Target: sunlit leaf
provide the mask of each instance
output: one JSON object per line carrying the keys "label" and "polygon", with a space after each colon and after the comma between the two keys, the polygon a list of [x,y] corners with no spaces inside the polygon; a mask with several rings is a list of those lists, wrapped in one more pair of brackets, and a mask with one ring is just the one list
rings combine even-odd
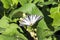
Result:
{"label": "sunlit leaf", "polygon": [[56,2],[52,1],[49,1],[45,2],[41,2],[40,4],[40,1],[37,5],[41,7],[45,6],[43,5],[48,5],[53,4],[51,5],[58,4]]}
{"label": "sunlit leaf", "polygon": [[17,5],[18,4],[18,0],[12,0],[14,6],[16,4]]}
{"label": "sunlit leaf", "polygon": [[10,24],[8,28],[7,28],[3,34],[12,35],[16,34],[17,32],[17,28],[19,27],[15,24]]}
{"label": "sunlit leaf", "polygon": [[12,3],[12,1],[10,0],[1,0],[1,1],[3,4],[4,8],[8,9]]}
{"label": "sunlit leaf", "polygon": [[16,29],[19,28],[21,30],[19,31],[22,32],[22,29],[18,27],[18,25],[13,23],[9,25],[9,28],[5,28],[7,29],[2,33],[3,35],[12,36],[15,38],[16,36],[16,40],[17,39],[21,40],[19,39],[26,40],[28,39],[21,33],[20,34],[18,30]]}
{"label": "sunlit leaf", "polygon": [[54,7],[56,8],[51,8],[50,13],[51,13],[50,17],[53,18],[53,22],[52,26],[60,26],[60,13],[58,9],[58,7]]}
{"label": "sunlit leaf", "polygon": [[28,3],[28,0],[19,0],[19,1],[22,6]]}
{"label": "sunlit leaf", "polygon": [[[0,35],[0,40],[25,40],[27,39],[20,38],[17,36],[12,36],[4,35]],[[21,35],[21,37],[22,37],[22,36]]]}
{"label": "sunlit leaf", "polygon": [[1,28],[5,28],[9,27],[9,20],[11,19],[7,18],[9,17],[3,16],[0,21],[0,26]]}
{"label": "sunlit leaf", "polygon": [[4,35],[0,35],[0,40],[16,40],[18,39],[11,36]]}
{"label": "sunlit leaf", "polygon": [[13,7],[13,6],[18,4],[18,0],[1,0],[2,4],[3,2],[3,7],[7,9],[11,7]]}
{"label": "sunlit leaf", "polygon": [[[48,29],[48,28],[46,24],[42,19],[38,24],[37,28],[38,32],[37,30],[38,39],[40,40],[44,40],[47,35],[48,37],[51,33],[51,36],[53,34],[52,31],[47,31],[51,29]],[[46,30],[46,31],[45,32],[45,30]],[[50,33],[50,34],[49,35],[49,33]],[[43,37],[43,35],[44,35],[44,36]]]}

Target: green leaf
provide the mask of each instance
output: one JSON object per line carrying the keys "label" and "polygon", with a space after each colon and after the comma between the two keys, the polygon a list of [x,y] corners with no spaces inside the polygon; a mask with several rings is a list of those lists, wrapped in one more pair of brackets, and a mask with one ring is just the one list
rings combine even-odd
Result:
{"label": "green leaf", "polygon": [[35,5],[31,3],[29,3],[27,4],[16,10],[15,10],[9,14],[10,18],[14,16],[16,14],[17,17],[19,12],[21,13],[19,14],[26,13],[31,13],[32,9],[32,7],[36,6]]}
{"label": "green leaf", "polygon": [[58,4],[56,2],[52,1],[49,1],[45,2],[41,2],[40,4],[40,1],[37,5],[41,7],[45,6],[43,5],[48,5],[53,4],[51,5]]}
{"label": "green leaf", "polygon": [[17,36],[20,36],[18,37],[24,40],[28,40],[23,34],[19,33],[17,33]]}
{"label": "green leaf", "polygon": [[11,36],[1,35],[0,35],[0,40],[16,40],[18,39]]}
{"label": "green leaf", "polygon": [[4,8],[8,9],[12,3],[11,2],[13,1],[9,0],[1,0],[1,1],[3,4]]}
{"label": "green leaf", "polygon": [[34,0],[33,4],[34,3],[41,2],[44,2],[44,0]]}
{"label": "green leaf", "polygon": [[18,0],[1,0],[2,4],[3,2],[3,7],[7,9],[13,7],[13,6],[18,4]]}
{"label": "green leaf", "polygon": [[42,5],[48,5],[53,3],[53,1],[50,1],[46,2],[40,4]]}
{"label": "green leaf", "polygon": [[33,4],[34,3],[36,3],[40,0],[34,0]]}
{"label": "green leaf", "polygon": [[16,4],[17,5],[18,4],[18,0],[12,0],[14,6]]}
{"label": "green leaf", "polygon": [[[20,14],[25,13],[32,14],[40,15],[39,14],[41,15],[41,11],[39,11],[35,4],[31,3],[29,3],[27,4],[16,10],[15,10],[9,14],[9,16],[11,19],[14,15],[19,16],[18,14],[20,11]],[[37,10],[38,10],[38,11],[37,12]],[[21,13],[21,12],[22,12],[23,13]]]}
{"label": "green leaf", "polygon": [[44,19],[43,19],[38,23],[37,30],[37,35],[39,40],[45,40],[46,37],[53,34],[53,32],[52,31],[48,31],[50,30],[44,21]]}
{"label": "green leaf", "polygon": [[[15,36],[17,40],[18,39],[27,40],[27,39],[23,34],[18,32],[17,28],[19,28],[19,26],[16,24],[13,23],[9,25],[9,28],[5,28],[7,29],[2,33],[2,35],[13,36],[15,39]],[[22,29],[20,28],[20,32],[22,32]]]}
{"label": "green leaf", "polygon": [[17,18],[22,17],[23,12],[20,12],[20,10],[15,10],[13,11],[9,14],[10,19],[11,18]]}
{"label": "green leaf", "polygon": [[1,28],[0,26],[0,33],[3,33],[5,30],[5,28]]}
{"label": "green leaf", "polygon": [[11,21],[16,23],[19,19],[17,18],[16,18]]}
{"label": "green leaf", "polygon": [[10,24],[8,28],[6,28],[6,29],[3,33],[3,34],[10,35],[11,36],[16,34],[17,32],[18,25],[16,24]]}
{"label": "green leaf", "polygon": [[[19,36],[12,36],[4,35],[0,35],[0,40],[25,40],[27,39],[19,38]],[[21,37],[22,37],[22,36],[21,35]]]}
{"label": "green leaf", "polygon": [[[52,26],[57,26],[55,27],[60,26],[60,10],[59,12],[58,7],[54,7],[56,8],[51,8],[50,13],[51,13],[50,17],[54,19],[53,20]],[[59,7],[59,9],[60,9],[60,8]]]}
{"label": "green leaf", "polygon": [[39,2],[44,2],[44,0],[39,0]]}
{"label": "green leaf", "polygon": [[19,1],[22,6],[28,3],[28,0],[19,0]]}
{"label": "green leaf", "polygon": [[46,40],[52,40],[52,39],[51,35],[50,37],[43,39]]}
{"label": "green leaf", "polygon": [[4,16],[0,19],[0,26],[1,28],[5,28],[9,27],[9,21],[10,19],[8,17]]}

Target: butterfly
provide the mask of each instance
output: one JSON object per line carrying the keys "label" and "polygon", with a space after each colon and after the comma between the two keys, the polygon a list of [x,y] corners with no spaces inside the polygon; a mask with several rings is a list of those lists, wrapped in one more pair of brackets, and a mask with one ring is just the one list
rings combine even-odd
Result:
{"label": "butterfly", "polygon": [[42,16],[34,15],[28,15],[24,18],[20,19],[19,24],[20,22],[20,26],[24,26],[25,25],[30,26],[34,25],[37,21],[42,19],[43,17]]}

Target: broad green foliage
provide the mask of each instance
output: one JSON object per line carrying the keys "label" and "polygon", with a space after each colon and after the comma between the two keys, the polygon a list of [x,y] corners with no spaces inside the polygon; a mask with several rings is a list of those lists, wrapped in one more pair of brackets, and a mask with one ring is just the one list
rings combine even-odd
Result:
{"label": "broad green foliage", "polygon": [[18,4],[18,0],[1,0],[1,1],[3,4],[4,8],[8,9],[9,8],[13,6]]}
{"label": "broad green foliage", "polygon": [[[15,35],[17,32],[17,28],[19,27],[15,24],[10,24],[8,28],[6,28],[6,30],[2,33],[4,34],[11,35]],[[12,32],[12,30],[13,30],[13,31]]]}
{"label": "broad green foliage", "polygon": [[60,13],[59,9],[60,11],[60,6],[56,6],[58,7],[51,8],[50,11],[51,15],[49,15],[52,19],[53,17],[53,21],[52,26],[54,26],[55,30],[59,30],[60,28],[59,29],[60,23]]}
{"label": "broad green foliage", "polygon": [[[12,24],[9,24],[10,21],[9,21],[9,18],[5,16],[3,16],[0,21],[0,33],[4,34],[0,36],[1,40],[4,40],[5,38],[6,40],[16,40],[21,38],[21,40],[23,39],[23,40],[26,39],[27,40],[24,36],[23,34],[21,34],[18,32],[17,28],[19,28],[20,29],[20,32],[23,32],[21,28],[18,27],[18,25],[13,23]],[[4,35],[6,35],[6,37]],[[17,36],[19,36],[19,38]],[[9,38],[7,39],[7,37]],[[23,37],[25,38],[23,39]],[[12,37],[13,36],[13,37]],[[15,36],[16,36],[16,37]],[[22,36],[22,37],[21,37]],[[16,37],[17,37],[17,38]]]}
{"label": "broad green foliage", "polygon": [[51,8],[50,13],[51,13],[50,17],[53,18],[54,21],[53,22],[52,26],[60,26],[59,22],[60,24],[60,20],[59,17],[60,19],[60,14],[59,10],[60,8],[56,7],[55,8]]}
{"label": "broad green foliage", "polygon": [[9,26],[9,21],[10,19],[8,17],[4,16],[0,19],[0,27],[3,28],[8,28]]}
{"label": "broad green foliage", "polygon": [[38,2],[38,6],[44,7],[42,6],[47,5],[53,4],[51,5],[58,4],[56,1],[52,0],[51,0],[44,2],[44,0],[40,0],[39,4]]}
{"label": "broad green foliage", "polygon": [[22,7],[18,9],[13,11],[13,12],[9,14],[10,18],[14,15],[16,14],[17,16],[19,11],[21,14],[19,15],[22,15],[21,11],[22,12],[32,14],[40,15],[38,14],[43,15],[39,13],[41,13],[41,11],[39,11],[37,7],[32,3],[29,3],[27,4]]}
{"label": "broad green foliage", "polygon": [[0,35],[0,40],[18,40],[16,38],[9,36],[4,35]]}
{"label": "broad green foliage", "polygon": [[[32,3],[27,4],[22,7],[14,11],[12,15],[10,14],[11,16],[10,17],[12,17],[16,13],[17,14],[17,12],[21,11],[21,12],[24,12],[24,13],[35,14],[37,15],[43,16],[42,12],[41,11],[39,11],[39,9],[33,4]],[[42,35],[45,34],[47,32],[43,33],[44,31],[42,31],[47,29],[48,30],[48,28],[47,25],[45,24],[44,19],[43,19],[44,20],[39,23],[39,26],[36,27],[39,27],[39,29],[37,28],[38,31],[40,31],[41,30],[42,32],[40,33],[39,32],[37,32],[38,36],[41,36],[42,38],[39,37],[40,39],[43,40],[43,38],[46,38],[41,36],[41,33],[43,33]],[[43,30],[40,29],[41,27]],[[47,35],[44,36],[47,36],[48,35],[48,32]]]}
{"label": "broad green foliage", "polygon": [[21,3],[22,7],[23,5],[28,3],[28,0],[19,0],[19,2]]}
{"label": "broad green foliage", "polygon": [[16,36],[12,36],[4,35],[0,35],[0,40],[28,40],[26,39],[24,37],[20,35],[20,37],[22,37],[25,39],[20,38]]}
{"label": "broad green foliage", "polygon": [[[57,40],[58,39],[55,35],[54,33],[59,30],[60,30],[60,6],[59,2],[60,2],[59,0],[0,0],[0,5],[1,3],[0,8],[4,9],[2,10],[0,9],[1,10],[0,13],[0,40],[31,40],[35,39],[33,36],[33,39],[31,38],[33,33],[34,33],[37,35],[38,40]],[[23,26],[24,27],[19,26],[19,22],[20,18],[22,18],[24,13],[30,15],[35,15],[42,16],[44,17],[31,27]],[[37,30],[36,33],[35,32],[35,28]],[[31,33],[32,30],[32,35]]]}
{"label": "broad green foliage", "polygon": [[17,4],[16,5],[18,4],[18,0],[12,0],[13,5]]}
{"label": "broad green foliage", "polygon": [[42,40],[46,40],[50,38],[46,38],[47,36],[51,37],[48,35],[52,35],[54,33],[49,29],[48,28],[46,24],[43,20],[41,20],[38,25],[37,28],[38,32],[37,30],[38,39]]}
{"label": "broad green foliage", "polygon": [[3,4],[4,8],[8,9],[9,8],[11,4],[10,5],[11,1],[6,0],[8,1],[4,0],[1,0]]}

